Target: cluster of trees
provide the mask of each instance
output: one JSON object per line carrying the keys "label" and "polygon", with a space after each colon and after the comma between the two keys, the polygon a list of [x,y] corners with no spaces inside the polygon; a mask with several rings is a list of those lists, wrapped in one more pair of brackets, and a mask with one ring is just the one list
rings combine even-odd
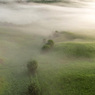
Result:
{"label": "cluster of trees", "polygon": [[44,3],[47,2],[45,3],[52,2],[64,2],[65,3],[76,2],[81,1],[79,2],[84,1],[95,1],[95,0],[0,0],[0,3],[5,3],[12,2],[16,2],[20,3],[25,2],[39,2]]}
{"label": "cluster of trees", "polygon": [[[28,87],[28,95],[41,95],[41,90],[38,82],[36,81],[35,81],[31,83],[30,84]],[[27,67],[29,74],[34,76],[35,77],[34,75],[36,74],[38,66],[38,62],[35,60],[31,60],[33,61],[29,61],[27,64]],[[48,40],[48,42],[47,40],[45,44],[42,48],[42,50],[46,51],[50,49],[54,46],[54,41],[52,40]],[[29,75],[29,77],[30,77],[30,76]]]}
{"label": "cluster of trees", "polygon": [[54,41],[52,40],[48,40],[42,48],[43,51],[47,51],[51,49],[54,45]]}
{"label": "cluster of trees", "polygon": [[40,3],[47,2],[45,3],[50,2],[57,2],[62,0],[28,0],[28,2],[32,2],[30,1],[35,2],[42,2]]}
{"label": "cluster of trees", "polygon": [[[41,90],[39,86],[38,82],[35,81],[31,83],[30,84],[28,87],[28,95],[41,95]],[[36,73],[38,66],[38,62],[35,60],[31,60],[33,61],[28,62],[27,66],[28,72],[32,75],[36,74]]]}

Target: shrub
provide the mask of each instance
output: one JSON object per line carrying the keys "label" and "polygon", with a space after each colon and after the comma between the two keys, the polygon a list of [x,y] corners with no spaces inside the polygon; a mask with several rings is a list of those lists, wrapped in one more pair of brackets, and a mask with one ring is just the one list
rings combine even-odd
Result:
{"label": "shrub", "polygon": [[31,83],[32,84],[28,87],[28,91],[29,95],[40,95],[41,90],[40,89],[39,85],[36,83],[35,82]]}
{"label": "shrub", "polygon": [[37,61],[33,60],[31,61],[27,64],[27,69],[28,67],[29,72],[34,73],[36,72],[38,65]]}
{"label": "shrub", "polygon": [[54,45],[54,41],[52,40],[48,40],[47,44],[51,46],[52,48]]}
{"label": "shrub", "polygon": [[46,44],[42,47],[42,50],[46,50],[47,51],[51,48],[50,45]]}
{"label": "shrub", "polygon": [[48,40],[48,41],[42,48],[42,50],[47,51],[51,49],[54,45],[54,44],[53,40]]}

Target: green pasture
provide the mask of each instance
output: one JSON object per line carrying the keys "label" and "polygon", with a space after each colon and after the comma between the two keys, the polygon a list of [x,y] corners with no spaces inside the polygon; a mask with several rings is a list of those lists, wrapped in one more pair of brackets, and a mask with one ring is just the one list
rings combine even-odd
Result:
{"label": "green pasture", "polygon": [[[83,36],[85,35],[80,35],[67,32],[65,32],[59,33],[57,37],[55,37],[51,36],[55,43],[55,45],[50,51],[43,53],[41,49],[44,44],[43,43],[44,36],[37,35],[25,33],[24,32],[11,29],[6,29],[0,28],[0,78],[0,95],[26,95],[28,85],[30,85],[31,81],[37,81],[42,91],[42,95],[95,95],[95,47],[94,38]],[[37,72],[36,77],[30,76],[32,77],[29,76],[27,68],[27,63],[32,59],[34,59],[38,61],[38,68]]]}

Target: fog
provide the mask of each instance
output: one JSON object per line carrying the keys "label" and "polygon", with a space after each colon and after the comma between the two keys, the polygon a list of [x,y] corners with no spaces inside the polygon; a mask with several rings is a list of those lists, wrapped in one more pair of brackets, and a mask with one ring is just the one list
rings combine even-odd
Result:
{"label": "fog", "polygon": [[85,31],[83,30],[91,31],[95,30],[95,3],[93,2],[85,2],[87,3],[83,3],[82,6],[74,7],[61,6],[53,5],[40,4],[30,3],[19,4],[15,3],[5,4],[0,4],[0,26],[5,26],[17,28],[29,33],[33,32],[36,33],[43,34],[47,35],[56,30],[60,30],[60,31],[64,30],[73,31]]}

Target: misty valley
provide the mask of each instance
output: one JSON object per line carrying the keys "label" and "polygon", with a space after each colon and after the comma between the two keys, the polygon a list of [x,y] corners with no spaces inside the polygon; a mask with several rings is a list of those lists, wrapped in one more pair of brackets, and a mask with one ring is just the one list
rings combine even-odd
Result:
{"label": "misty valley", "polygon": [[36,2],[32,1],[20,0],[16,1],[14,0],[4,1],[0,0],[0,56],[0,95],[95,95],[95,1],[79,0],[66,1],[66,0],[60,1],[54,0],[56,1],[50,1],[46,2],[45,0]]}

